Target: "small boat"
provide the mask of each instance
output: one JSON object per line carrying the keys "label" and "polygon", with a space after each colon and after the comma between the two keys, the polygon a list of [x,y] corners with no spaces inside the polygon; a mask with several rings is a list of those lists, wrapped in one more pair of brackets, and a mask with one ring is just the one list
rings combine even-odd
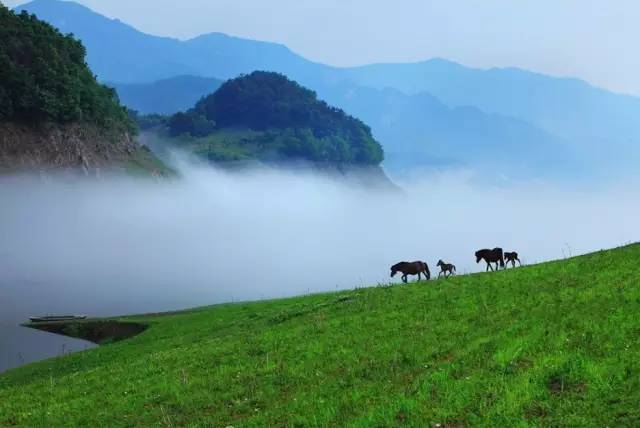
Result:
{"label": "small boat", "polygon": [[60,316],[41,316],[29,317],[30,321],[34,323],[48,322],[69,321],[73,321],[86,319],[88,317],[85,315],[62,315]]}

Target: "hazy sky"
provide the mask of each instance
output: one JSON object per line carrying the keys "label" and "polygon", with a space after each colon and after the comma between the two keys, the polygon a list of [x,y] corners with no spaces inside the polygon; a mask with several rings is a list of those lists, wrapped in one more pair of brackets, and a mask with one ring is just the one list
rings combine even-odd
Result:
{"label": "hazy sky", "polygon": [[[517,66],[550,74],[579,76],[597,85],[621,92],[640,93],[640,57],[635,46],[640,37],[640,3],[636,0],[596,1],[584,0],[397,0],[393,2],[378,0],[174,0],[80,0],[78,1],[101,13],[121,20],[149,33],[186,38],[208,32],[221,32],[249,38],[280,42],[310,59],[334,65],[353,65],[374,62],[413,61],[442,56],[474,67]],[[19,4],[24,0],[4,0],[10,7]]]}

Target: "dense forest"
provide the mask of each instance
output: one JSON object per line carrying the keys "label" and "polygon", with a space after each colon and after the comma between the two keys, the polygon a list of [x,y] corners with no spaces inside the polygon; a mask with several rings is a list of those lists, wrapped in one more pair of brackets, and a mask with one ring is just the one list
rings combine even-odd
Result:
{"label": "dense forest", "polygon": [[71,35],[64,35],[52,26],[25,12],[18,14],[0,4],[0,175],[22,171],[75,171],[99,177],[102,171],[123,171],[129,174],[154,175],[165,175],[173,173],[147,149],[131,138],[138,130],[132,116],[120,103],[114,90],[97,82],[96,78],[85,62],[85,47]]}
{"label": "dense forest", "polygon": [[47,123],[87,123],[111,130],[131,131],[135,129],[124,107],[121,106],[114,90],[98,83],[95,77],[85,62],[85,47],[71,35],[64,35],[50,25],[25,12],[17,14],[0,4],[0,121],[9,122],[18,122],[32,126]]}
{"label": "dense forest", "polygon": [[378,165],[383,159],[383,152],[379,143],[373,138],[370,128],[360,121],[318,99],[315,93],[277,73],[258,71],[225,82],[218,90],[202,99],[191,110],[173,115],[167,122],[170,136],[185,136],[205,138],[224,129],[247,129],[256,132],[257,138],[250,141],[244,139],[245,146],[251,145],[257,149],[256,158],[266,153],[272,158],[276,153],[280,158],[305,160],[342,165]]}

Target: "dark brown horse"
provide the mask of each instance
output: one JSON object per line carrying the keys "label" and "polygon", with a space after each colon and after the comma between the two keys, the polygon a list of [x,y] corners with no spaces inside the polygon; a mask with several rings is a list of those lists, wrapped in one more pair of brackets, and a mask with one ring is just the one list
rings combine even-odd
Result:
{"label": "dark brown horse", "polygon": [[489,249],[483,249],[476,251],[475,255],[477,264],[484,259],[487,264],[486,271],[494,270],[490,263],[496,263],[496,270],[498,270],[498,262],[501,267],[505,267],[503,252],[502,248],[495,248],[491,250]]}
{"label": "dark brown horse", "polygon": [[421,274],[425,275],[426,280],[430,280],[430,272],[427,264],[421,261],[415,261],[413,262],[401,262],[396,264],[391,267],[391,277],[394,277],[396,273],[400,272],[403,274],[401,278],[404,283],[407,283],[407,275],[418,275],[418,282],[421,278]]}
{"label": "dark brown horse", "polygon": [[504,255],[507,267],[510,262],[515,269],[515,262],[517,261],[520,267],[521,266],[522,266],[520,259],[518,257],[518,253],[516,252],[505,252]]}
{"label": "dark brown horse", "polygon": [[456,270],[456,269],[455,265],[448,263],[446,263],[441,260],[439,260],[437,264],[437,265],[441,270],[439,274],[438,275],[438,279],[443,273],[445,277],[446,278],[455,274]]}

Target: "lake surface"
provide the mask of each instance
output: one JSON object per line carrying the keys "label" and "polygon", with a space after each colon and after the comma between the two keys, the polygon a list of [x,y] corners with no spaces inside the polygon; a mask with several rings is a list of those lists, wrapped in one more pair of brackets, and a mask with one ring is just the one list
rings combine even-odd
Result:
{"label": "lake surface", "polygon": [[[0,303],[0,372],[39,360],[60,356],[67,353],[93,348],[96,344],[86,341],[40,331],[20,326],[20,324],[28,321],[29,316],[52,313],[54,309],[63,310],[65,305],[51,304],[57,299],[52,299],[45,293],[38,298],[32,297],[23,284],[13,287],[0,281],[1,298]],[[77,305],[69,304],[69,309]],[[25,292],[23,296],[17,295]]]}
{"label": "lake surface", "polygon": [[196,306],[199,302],[185,300],[174,294],[168,299],[146,299],[136,300],[126,295],[108,297],[101,292],[89,286],[82,289],[65,287],[55,283],[47,285],[11,282],[15,285],[5,283],[0,279],[0,346],[0,373],[9,369],[37,361],[93,348],[98,346],[90,342],[19,326],[28,321],[29,316],[56,314],[85,314],[91,317],[98,317],[172,310]]}
{"label": "lake surface", "polygon": [[89,342],[17,326],[10,322],[0,324],[0,372],[29,363],[49,358],[60,356],[67,353],[89,349],[97,345]]}

